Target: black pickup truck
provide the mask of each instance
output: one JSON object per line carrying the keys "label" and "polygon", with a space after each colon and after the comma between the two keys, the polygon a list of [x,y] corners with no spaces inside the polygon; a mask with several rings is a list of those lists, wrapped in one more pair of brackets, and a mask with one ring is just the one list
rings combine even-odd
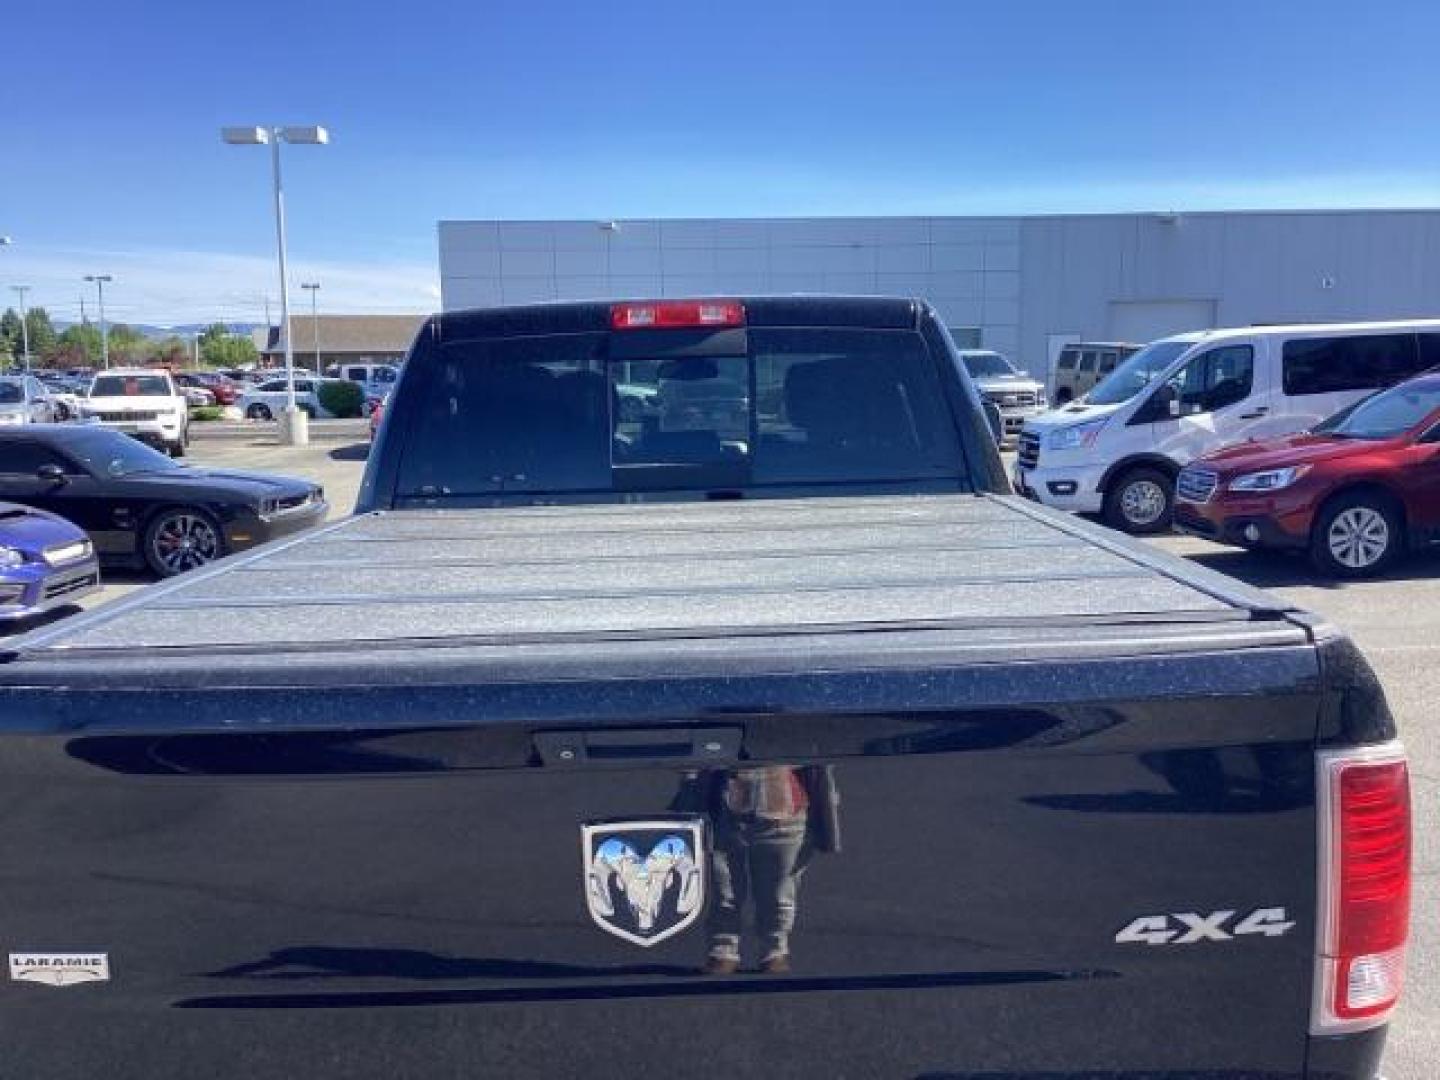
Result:
{"label": "black pickup truck", "polygon": [[1106,530],[1014,499],[951,338],[926,304],[902,300],[757,299],[676,303],[580,304],[441,314],[424,325],[389,406],[354,518],[238,556],[0,646],[0,932],[10,971],[0,991],[0,1076],[23,1078],[919,1077],[954,1080],[1371,1080],[1401,981],[1408,918],[1410,821],[1405,760],[1378,684],[1361,656],[1334,628],[1262,594]]}

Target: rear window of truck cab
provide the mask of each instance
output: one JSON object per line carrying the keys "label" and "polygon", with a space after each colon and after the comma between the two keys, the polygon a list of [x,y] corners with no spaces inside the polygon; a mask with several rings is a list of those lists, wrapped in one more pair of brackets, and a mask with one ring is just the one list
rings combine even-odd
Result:
{"label": "rear window of truck cab", "polygon": [[402,498],[462,497],[503,493],[618,493],[644,491],[732,491],[770,486],[937,481],[957,486],[966,476],[959,439],[934,361],[919,333],[903,329],[753,327],[709,333],[686,331],[602,332],[491,338],[438,345],[427,358],[427,376],[416,381],[417,405],[401,455],[397,495]]}

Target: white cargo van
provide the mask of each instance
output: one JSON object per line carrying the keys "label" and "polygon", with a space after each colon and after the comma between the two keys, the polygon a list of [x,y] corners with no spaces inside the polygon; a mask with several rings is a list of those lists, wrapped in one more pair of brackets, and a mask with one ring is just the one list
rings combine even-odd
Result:
{"label": "white cargo van", "polygon": [[1304,430],[1378,388],[1386,387],[1440,363],[1440,324],[1440,320],[1254,327],[1187,333],[1153,342],[1129,358],[1081,400],[1027,421],[1020,436],[1015,480],[1017,491],[1048,505],[1079,513],[1102,513],[1110,526],[1134,533],[1160,532],[1170,525],[1175,476],[1188,461],[1225,445]]}

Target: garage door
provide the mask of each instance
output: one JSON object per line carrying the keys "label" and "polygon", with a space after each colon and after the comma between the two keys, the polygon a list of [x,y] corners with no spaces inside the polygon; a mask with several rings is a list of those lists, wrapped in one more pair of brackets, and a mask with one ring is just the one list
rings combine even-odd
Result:
{"label": "garage door", "polygon": [[1109,314],[1109,337],[1113,340],[1144,343],[1176,333],[1215,327],[1216,305],[1215,300],[1171,300],[1156,301],[1111,302]]}

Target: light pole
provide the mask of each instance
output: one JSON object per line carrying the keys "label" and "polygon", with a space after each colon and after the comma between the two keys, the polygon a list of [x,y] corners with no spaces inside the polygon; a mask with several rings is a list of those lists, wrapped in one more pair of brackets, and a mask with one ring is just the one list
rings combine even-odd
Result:
{"label": "light pole", "polygon": [[321,361],[318,328],[318,316],[317,299],[320,286],[319,282],[301,283],[301,288],[308,291],[311,295],[312,307],[312,335],[315,358],[315,373],[318,378],[321,373]]}
{"label": "light pole", "polygon": [[327,130],[320,126],[287,126],[259,127],[222,127],[222,140],[233,145],[271,145],[274,212],[275,216],[281,305],[282,330],[285,346],[287,401],[284,419],[281,426],[282,441],[291,445],[308,444],[308,418],[298,409],[295,392],[293,347],[288,299],[287,261],[284,208],[279,145],[282,140],[294,144],[325,145],[329,139]]}
{"label": "light pole", "polygon": [[[11,237],[7,235],[0,235],[0,247],[10,246],[13,242]],[[22,337],[25,336],[23,305],[23,293],[21,300],[22,306],[21,323],[22,321]],[[28,356],[28,340],[25,347],[25,351]],[[28,362],[26,366],[28,370]]]}
{"label": "light pole", "polygon": [[28,326],[25,296],[30,287],[26,285],[16,285],[11,288],[19,295],[19,316],[21,321],[23,366],[24,371],[28,374],[31,366],[28,337]]}
{"label": "light pole", "polygon": [[105,369],[109,369],[108,342],[108,332],[104,310],[104,285],[113,281],[113,276],[106,274],[100,275],[86,275],[84,281],[96,283],[98,298],[99,320],[101,338],[102,364]]}

